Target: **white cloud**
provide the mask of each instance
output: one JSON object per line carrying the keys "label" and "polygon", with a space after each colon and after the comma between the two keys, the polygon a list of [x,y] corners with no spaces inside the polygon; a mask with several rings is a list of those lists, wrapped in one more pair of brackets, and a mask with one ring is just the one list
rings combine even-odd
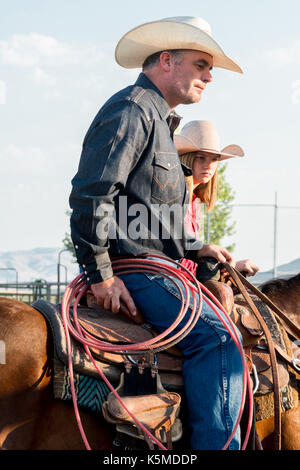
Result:
{"label": "white cloud", "polygon": [[0,80],[0,104],[6,104],[6,83],[4,81]]}
{"label": "white cloud", "polygon": [[42,173],[47,170],[48,164],[46,157],[43,151],[38,147],[20,147],[13,144],[9,144],[4,147],[2,151],[0,151],[0,156],[1,172],[4,177],[6,173],[15,174],[20,173],[33,174]]}
{"label": "white cloud", "polygon": [[88,45],[79,47],[62,42],[51,36],[42,35],[37,33],[31,33],[26,35],[20,34],[15,34],[7,41],[0,41],[0,60],[3,64],[22,67],[55,66],[74,64],[79,64],[88,65],[96,63],[104,59],[104,54],[98,50],[94,46]]}
{"label": "white cloud", "polygon": [[98,91],[102,91],[104,87],[105,81],[104,83],[105,79],[102,75],[88,74],[90,75],[85,75],[81,78],[77,78],[73,81],[73,85],[75,88],[91,90],[92,89]]}
{"label": "white cloud", "polygon": [[296,80],[292,82],[291,87],[293,91],[292,92],[291,99],[293,104],[300,104],[300,80]]}
{"label": "white cloud", "polygon": [[33,80],[36,84],[40,85],[44,85],[48,87],[52,87],[56,85],[56,78],[52,76],[39,67],[35,67],[33,71]]}
{"label": "white cloud", "polygon": [[300,40],[295,40],[287,47],[282,47],[266,51],[266,56],[269,61],[275,66],[279,67],[289,65],[300,65]]}

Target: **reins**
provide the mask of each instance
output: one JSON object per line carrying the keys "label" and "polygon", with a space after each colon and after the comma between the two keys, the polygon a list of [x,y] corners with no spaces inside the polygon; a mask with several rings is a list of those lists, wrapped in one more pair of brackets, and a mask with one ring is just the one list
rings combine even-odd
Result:
{"label": "reins", "polygon": [[[81,299],[90,287],[85,284],[83,273],[76,277],[66,289],[62,303],[62,317],[67,341],[68,357],[68,364],[70,373],[72,397],[76,419],[86,449],[91,450],[90,446],[84,432],[81,422],[77,404],[74,380],[72,358],[71,336],[81,343],[98,373],[102,379],[147,439],[153,441],[161,450],[167,450],[160,441],[158,441],[128,409],[112,385],[97,365],[89,348],[115,353],[130,354],[140,354],[148,351],[155,353],[165,350],[173,346],[183,339],[192,329],[200,317],[203,299],[202,290],[206,293],[205,300],[211,307],[226,328],[238,349],[241,356],[243,367],[243,380],[241,404],[238,417],[232,432],[223,449],[228,447],[236,432],[242,416],[248,387],[250,402],[248,424],[242,450],[246,448],[250,433],[252,422],[252,398],[251,382],[246,360],[236,327],[223,307],[218,301],[205,287],[201,285],[191,273],[179,263],[162,256],[152,256],[148,260],[146,255],[139,258],[130,259],[124,258],[112,261],[115,276],[128,273],[154,273],[167,278],[174,283],[179,292],[181,300],[180,310],[173,324],[163,332],[147,341],[134,344],[113,344],[96,338],[81,327],[77,317],[77,308]],[[192,304],[190,315],[183,327],[174,334],[175,328],[185,319],[190,306],[190,300]],[[226,317],[231,327],[229,327],[214,304],[215,303]],[[73,302],[73,314],[71,320],[70,309]],[[166,263],[171,261],[174,266],[167,265]],[[196,301],[196,294],[199,300],[198,305]]]}

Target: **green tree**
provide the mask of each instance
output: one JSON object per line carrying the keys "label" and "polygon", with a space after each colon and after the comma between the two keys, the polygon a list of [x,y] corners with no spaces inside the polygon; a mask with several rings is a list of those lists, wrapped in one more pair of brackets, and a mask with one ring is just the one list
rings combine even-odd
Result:
{"label": "green tree", "polygon": [[[228,182],[226,180],[225,172],[227,167],[227,163],[223,164],[220,164],[218,170],[218,184],[216,201],[215,205],[208,215],[206,210],[204,216],[204,224],[205,232],[204,237],[207,242],[207,231],[209,234],[209,243],[223,246],[222,240],[226,236],[232,236],[235,232],[235,228],[236,222],[231,220],[231,204],[235,197],[235,194]],[[225,247],[228,251],[232,252],[235,247],[234,243]]]}

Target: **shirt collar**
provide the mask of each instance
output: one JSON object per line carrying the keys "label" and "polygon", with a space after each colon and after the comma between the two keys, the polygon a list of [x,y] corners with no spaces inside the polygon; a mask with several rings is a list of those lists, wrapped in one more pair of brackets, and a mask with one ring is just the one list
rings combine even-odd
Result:
{"label": "shirt collar", "polygon": [[182,118],[173,110],[172,111],[170,107],[163,96],[160,90],[154,84],[144,73],[140,73],[140,74],[135,84],[142,87],[142,88],[147,89],[150,93],[152,101],[157,109],[162,119],[166,120],[171,131],[172,135],[178,126]]}
{"label": "shirt collar", "polygon": [[182,118],[182,117],[177,114],[174,110],[172,110],[166,120],[170,129],[170,133],[173,139],[173,136],[175,131],[179,125]]}

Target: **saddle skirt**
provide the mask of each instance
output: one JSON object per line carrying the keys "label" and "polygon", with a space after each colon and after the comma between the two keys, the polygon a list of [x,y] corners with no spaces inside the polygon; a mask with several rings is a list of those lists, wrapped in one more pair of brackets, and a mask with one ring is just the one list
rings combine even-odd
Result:
{"label": "saddle skirt", "polygon": [[[128,318],[121,314],[113,314],[109,311],[105,310],[98,306],[91,308],[84,306],[79,306],[77,310],[78,319],[81,327],[101,340],[118,344],[133,344],[151,339],[157,334],[150,325],[146,324],[139,325],[133,322]],[[31,305],[44,316],[51,328],[54,340],[55,357],[68,368],[68,355],[66,339],[61,313],[61,306],[54,305],[40,298]],[[183,389],[182,368],[183,360],[174,349],[167,352],[159,352],[157,355],[157,362],[158,370],[163,386],[171,390],[179,391]],[[121,374],[124,368],[124,358],[122,355],[91,349],[92,354],[98,367],[109,381],[114,385],[119,384]],[[71,337],[71,345],[73,367],[75,371],[83,375],[99,378],[99,374],[90,360],[82,345],[75,339]]]}

